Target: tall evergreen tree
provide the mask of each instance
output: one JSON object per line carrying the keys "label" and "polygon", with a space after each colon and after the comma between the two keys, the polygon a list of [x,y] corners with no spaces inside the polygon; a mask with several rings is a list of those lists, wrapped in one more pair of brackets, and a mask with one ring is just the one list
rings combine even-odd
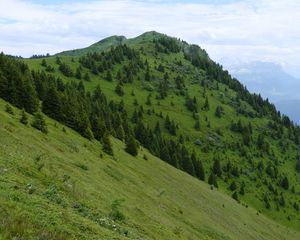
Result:
{"label": "tall evergreen tree", "polygon": [[195,175],[201,180],[204,181],[205,179],[205,173],[204,168],[201,161],[196,158],[196,154],[194,151],[191,156],[191,159],[194,166],[195,171]]}
{"label": "tall evergreen tree", "polygon": [[215,186],[217,189],[218,187],[217,180],[216,176],[212,173],[211,173],[208,179],[208,184]]}
{"label": "tall evergreen tree", "polygon": [[80,68],[78,67],[76,70],[75,77],[79,80],[83,79],[82,78],[82,76]]}
{"label": "tall evergreen tree", "polygon": [[193,176],[195,176],[195,171],[193,163],[186,148],[184,147],[186,146],[182,146],[181,153],[181,163],[182,169],[188,173]]}
{"label": "tall evergreen tree", "polygon": [[48,133],[48,131],[46,123],[44,118],[41,112],[39,111],[37,111],[34,115],[33,121],[31,125],[35,128],[46,134]]}
{"label": "tall evergreen tree", "polygon": [[28,123],[28,117],[24,109],[22,109],[20,121],[22,124],[27,125]]}
{"label": "tall evergreen tree", "polygon": [[115,87],[115,91],[119,96],[123,96],[124,95],[124,91],[121,85],[122,84],[117,84],[116,89]]}
{"label": "tall evergreen tree", "polygon": [[209,110],[210,106],[209,105],[208,99],[206,96],[205,101],[203,108],[205,110]]}
{"label": "tall evergreen tree", "polygon": [[54,86],[50,87],[46,94],[44,101],[42,103],[42,109],[44,113],[50,117],[60,121],[64,118],[63,117],[61,102],[58,92]]}
{"label": "tall evergreen tree", "polygon": [[215,174],[220,177],[222,174],[221,164],[219,159],[215,157],[212,170],[214,174]]}
{"label": "tall evergreen tree", "polygon": [[194,126],[195,130],[199,131],[200,129],[200,121],[198,120],[197,119]]}
{"label": "tall evergreen tree", "polygon": [[21,97],[19,106],[23,107],[27,112],[32,113],[36,112],[39,106],[39,100],[34,86],[33,81],[29,78],[23,82]]}
{"label": "tall evergreen tree", "polygon": [[90,81],[90,77],[88,73],[86,73],[85,72],[84,77],[83,79],[88,82]]}
{"label": "tall evergreen tree", "polygon": [[113,156],[113,151],[110,139],[108,134],[106,133],[105,132],[102,138],[103,151],[109,155]]}
{"label": "tall evergreen tree", "polygon": [[287,176],[283,176],[285,177],[281,180],[281,187],[287,190],[288,188],[289,190],[289,182]]}
{"label": "tall evergreen tree", "polygon": [[126,145],[125,150],[127,152],[133,156],[137,156],[138,152],[138,147],[136,141],[132,135],[130,135],[127,139],[126,141]]}
{"label": "tall evergreen tree", "polygon": [[5,111],[10,114],[13,115],[14,115],[14,112],[12,108],[9,104],[6,104],[5,107]]}
{"label": "tall evergreen tree", "polygon": [[[111,71],[107,71],[105,79],[106,79],[106,80],[111,82],[113,80]],[[122,79],[117,79],[120,80]]]}

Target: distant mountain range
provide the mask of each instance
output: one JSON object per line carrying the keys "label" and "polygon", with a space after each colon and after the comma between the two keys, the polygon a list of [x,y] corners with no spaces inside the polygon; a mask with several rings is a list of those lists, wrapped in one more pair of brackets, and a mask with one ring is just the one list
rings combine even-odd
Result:
{"label": "distant mountain range", "polygon": [[255,62],[235,64],[229,67],[231,74],[238,79],[247,86],[248,90],[252,92],[259,93],[264,97],[269,99],[271,102],[275,103],[276,107],[283,113],[291,117],[292,120],[300,124],[300,95],[299,91],[300,87],[300,79],[292,76],[283,70],[282,66],[276,63],[255,61]]}

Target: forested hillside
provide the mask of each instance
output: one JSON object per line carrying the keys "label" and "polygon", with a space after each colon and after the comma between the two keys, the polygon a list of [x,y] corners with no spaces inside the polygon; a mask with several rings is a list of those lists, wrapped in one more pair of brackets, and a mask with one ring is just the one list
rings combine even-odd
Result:
{"label": "forested hillside", "polygon": [[[300,164],[299,145],[300,129],[286,116],[281,115],[269,101],[262,99],[260,95],[250,94],[242,84],[209,58],[206,52],[199,47],[155,32],[150,32],[133,39],[129,39],[114,37],[99,42],[86,49],[69,51],[53,56],[36,56],[30,59],[16,59],[1,54],[0,59],[0,97],[26,112],[35,114],[35,127],[47,134],[48,130],[41,112],[78,132],[82,136],[92,141],[94,139],[101,142],[105,153],[114,156],[115,152],[111,145],[110,135],[125,143],[125,151],[134,156],[138,155],[140,145],[147,149],[150,153],[177,168],[231,196],[237,203],[252,207],[278,222],[296,230],[300,229],[299,205],[300,199]],[[180,189],[182,183],[178,182],[177,188]]]}
{"label": "forested hillside", "polygon": [[225,239],[299,239],[299,232],[282,226],[260,214],[254,209],[237,203],[231,198],[213,189],[206,184],[171,166],[150,154],[146,149],[140,147],[138,156],[134,157],[124,151],[126,146],[123,142],[112,137],[109,138],[112,144],[113,157],[104,152],[104,145],[95,140],[90,141],[71,129],[43,115],[44,122],[47,126],[47,135],[30,125],[37,120],[34,116],[14,107],[0,98],[0,239],[6,240],[69,239],[104,240],[117,239]]}

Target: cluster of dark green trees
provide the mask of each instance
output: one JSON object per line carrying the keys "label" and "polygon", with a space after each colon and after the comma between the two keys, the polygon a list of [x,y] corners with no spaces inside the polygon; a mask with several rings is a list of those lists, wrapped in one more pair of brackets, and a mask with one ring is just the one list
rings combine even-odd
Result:
{"label": "cluster of dark green trees", "polygon": [[[38,110],[40,101],[43,113],[56,120],[61,122],[77,131],[83,136],[89,139],[96,139],[102,142],[104,151],[109,154],[114,154],[109,139],[109,134],[126,142],[126,151],[135,156],[138,154],[138,145],[137,140],[154,154],[172,165],[204,180],[204,170],[202,164],[196,157],[195,153],[189,154],[185,146],[163,137],[158,126],[153,130],[143,124],[142,120],[143,109],[141,108],[139,112],[134,118],[133,125],[128,121],[129,117],[125,109],[123,101],[117,103],[112,101],[108,101],[99,86],[91,93],[85,91],[82,81],[81,83],[72,82],[65,84],[60,80],[44,72],[29,71],[26,65],[12,58],[6,57],[3,53],[0,57],[1,65],[6,72],[0,71],[1,97],[20,108],[24,108],[28,113],[35,113],[36,121],[32,124],[42,131],[47,132],[41,114]],[[172,135],[176,135],[176,128],[175,123],[166,116],[165,126]],[[29,86],[21,91],[15,87],[20,86],[24,86],[25,82]],[[14,84],[14,79],[19,80],[18,84]],[[17,75],[11,75],[12,71]],[[26,91],[30,91],[30,96]]]}
{"label": "cluster of dark green trees", "polygon": [[140,57],[140,53],[130,48],[126,45],[121,45],[113,48],[108,52],[96,53],[89,53],[85,56],[80,57],[79,61],[82,66],[86,68],[90,69],[91,73],[97,75],[100,73],[104,73],[106,77],[104,78],[108,81],[113,81],[112,71],[114,66],[125,62],[125,60],[129,60],[127,64],[123,64],[121,69],[118,72],[115,77],[120,83],[128,83],[132,82],[134,77],[140,69],[144,69],[144,64]]}
{"label": "cluster of dark green trees", "polygon": [[249,92],[245,86],[240,83],[237,79],[231,77],[228,71],[224,70],[222,66],[216,63],[209,58],[206,52],[199,47],[194,45],[191,45],[184,51],[185,55],[185,59],[189,60],[195,67],[205,70],[207,74],[209,79],[222,83],[226,85],[231,89],[237,92],[237,100],[242,100],[246,102],[252,106],[256,112],[260,117],[265,116],[272,116],[272,119],[277,123],[282,124],[287,127],[292,129],[294,133],[293,140],[298,144],[299,138],[300,128],[293,123],[287,116],[283,115],[278,111],[277,111],[275,106],[268,101],[268,99],[264,100],[260,94],[253,94]]}

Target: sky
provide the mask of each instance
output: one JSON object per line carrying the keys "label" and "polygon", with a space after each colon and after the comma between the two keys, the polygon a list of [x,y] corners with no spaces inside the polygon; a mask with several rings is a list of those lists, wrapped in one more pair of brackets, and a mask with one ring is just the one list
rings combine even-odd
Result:
{"label": "sky", "polygon": [[202,0],[174,1],[150,0],[146,1],[138,0],[85,1],[73,0],[0,0],[0,50],[7,54],[29,57],[34,54],[53,54],[65,50],[86,47],[106,37],[113,35],[123,35],[129,38],[139,35],[144,32],[153,30],[180,38],[190,43],[195,43],[206,49],[210,56],[215,60],[228,65],[238,62],[257,61],[268,61],[278,63],[291,72],[300,75],[300,30],[299,26],[300,20],[300,0]]}

